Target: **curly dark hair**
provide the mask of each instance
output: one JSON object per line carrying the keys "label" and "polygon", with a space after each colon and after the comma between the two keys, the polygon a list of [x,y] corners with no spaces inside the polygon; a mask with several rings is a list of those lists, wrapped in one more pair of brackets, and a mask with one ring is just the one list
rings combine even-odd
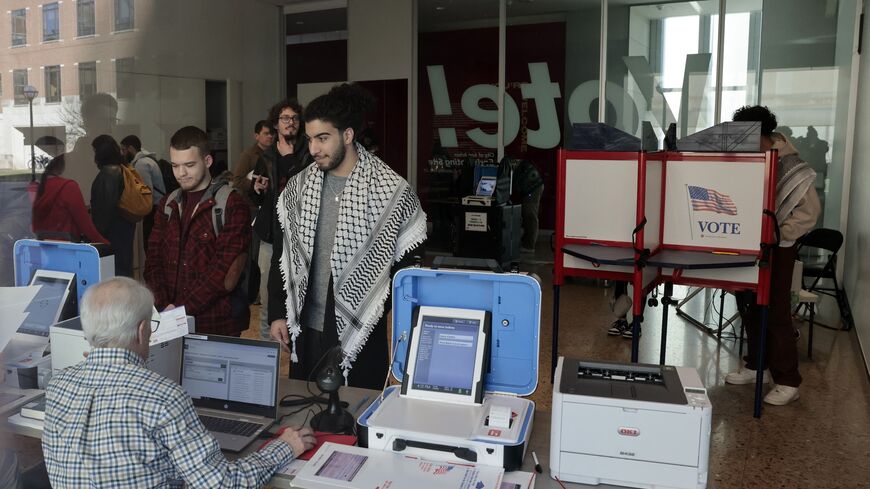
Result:
{"label": "curly dark hair", "polygon": [[113,137],[107,134],[103,134],[95,138],[90,144],[94,150],[94,160],[98,167],[102,167],[108,165],[120,165],[125,163],[120,147]]}
{"label": "curly dark hair", "polygon": [[368,90],[355,83],[349,84],[345,83],[333,87],[327,94],[319,96],[310,103],[306,109],[304,115],[305,123],[314,120],[320,120],[328,122],[335,126],[341,132],[348,128],[353,129],[355,139],[361,138],[364,127],[366,114],[375,108],[375,98]]}
{"label": "curly dark hair", "polygon": [[761,105],[751,106],[746,105],[740,108],[735,111],[732,118],[733,121],[754,121],[761,122],[761,134],[769,137],[777,126],[777,119],[767,106],[759,106]]}
{"label": "curly dark hair", "polygon": [[285,99],[275,104],[270,108],[268,118],[267,120],[270,127],[274,128],[277,127],[279,116],[284,109],[289,108],[298,114],[301,119],[303,110],[302,106],[295,97],[290,99]]}

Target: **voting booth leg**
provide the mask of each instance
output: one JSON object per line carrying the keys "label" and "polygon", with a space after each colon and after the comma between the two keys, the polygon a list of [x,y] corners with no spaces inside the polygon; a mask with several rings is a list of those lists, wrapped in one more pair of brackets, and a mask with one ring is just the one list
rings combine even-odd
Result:
{"label": "voting booth leg", "polygon": [[761,308],[761,320],[759,336],[758,355],[756,366],[757,371],[755,387],[754,418],[761,418],[763,377],[765,369],[765,364],[766,336],[768,325],[769,306],[764,304]]}
{"label": "voting booth leg", "polygon": [[558,345],[559,323],[560,288],[560,285],[553,285],[553,322],[552,341],[551,364],[551,383],[553,381],[558,358]]}
{"label": "voting booth leg", "polygon": [[673,284],[667,281],[664,285],[664,290],[661,302],[663,310],[663,314],[661,326],[660,364],[661,365],[665,365],[668,320],[668,307],[672,302],[673,288]]}
{"label": "voting booth leg", "polygon": [[721,288],[720,293],[719,321],[717,332],[717,340],[721,340],[723,327],[724,306],[725,298],[725,290]]}
{"label": "voting booth leg", "polygon": [[631,324],[632,332],[631,360],[632,363],[637,363],[639,359],[639,342],[641,319],[641,315],[633,315]]}

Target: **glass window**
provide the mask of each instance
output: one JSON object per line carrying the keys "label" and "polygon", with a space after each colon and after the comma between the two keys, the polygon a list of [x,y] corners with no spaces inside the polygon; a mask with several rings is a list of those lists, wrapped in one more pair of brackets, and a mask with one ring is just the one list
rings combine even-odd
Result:
{"label": "glass window", "polygon": [[44,4],[42,8],[43,20],[43,41],[54,41],[59,39],[59,4],[56,2],[52,3]]}
{"label": "glass window", "polygon": [[95,17],[94,0],[78,0],[76,4],[77,14],[77,36],[87,36],[95,34]]}
{"label": "glass window", "polygon": [[52,66],[47,66],[44,68],[45,90],[44,94],[46,103],[56,103],[61,101],[61,73],[59,64]]}
{"label": "glass window", "polygon": [[96,73],[96,64],[95,60],[90,62],[83,62],[78,64],[79,82],[79,97],[82,99],[97,92]]}
{"label": "glass window", "polygon": [[134,71],[134,58],[120,58],[115,61],[116,75],[116,93],[118,98],[133,98],[134,92],[134,79],[133,75]]}
{"label": "glass window", "polygon": [[26,44],[26,9],[19,9],[11,12],[12,26],[12,46],[22,46]]}
{"label": "glass window", "polygon": [[17,105],[23,105],[28,103],[28,101],[24,94],[24,89],[27,85],[28,81],[28,73],[26,69],[18,69],[13,71],[14,99],[14,103]]}
{"label": "glass window", "polygon": [[115,6],[115,31],[130,30],[134,28],[134,11],[133,0],[115,0],[114,4]]}

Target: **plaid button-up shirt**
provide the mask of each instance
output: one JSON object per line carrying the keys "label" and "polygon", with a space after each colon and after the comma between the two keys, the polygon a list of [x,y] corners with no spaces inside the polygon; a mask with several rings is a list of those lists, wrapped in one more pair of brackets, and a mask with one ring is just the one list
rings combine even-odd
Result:
{"label": "plaid button-up shirt", "polygon": [[183,480],[192,488],[237,488],[260,487],[268,481],[276,469],[293,458],[292,448],[282,442],[270,443],[260,451],[232,462],[224,457],[215,439],[208,433],[196,414],[189,396],[179,385],[147,369],[139,355],[126,349],[98,348],[92,351],[84,362],[64,370],[51,379],[46,391],[46,412],[43,446],[44,457],[52,486],[56,488],[102,488],[167,487]]}

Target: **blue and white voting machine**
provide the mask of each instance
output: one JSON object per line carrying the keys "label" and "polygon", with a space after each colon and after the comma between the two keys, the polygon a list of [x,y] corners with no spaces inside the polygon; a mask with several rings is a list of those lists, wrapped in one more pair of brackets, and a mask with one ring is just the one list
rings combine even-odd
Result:
{"label": "blue and white voting machine", "polygon": [[398,272],[393,279],[393,324],[391,373],[402,385],[389,387],[358,419],[360,445],[372,449],[392,451],[439,461],[481,464],[515,470],[521,466],[532,429],[535,407],[532,401],[523,397],[533,393],[537,387],[541,294],[538,278],[525,274],[430,268],[407,268]]}

